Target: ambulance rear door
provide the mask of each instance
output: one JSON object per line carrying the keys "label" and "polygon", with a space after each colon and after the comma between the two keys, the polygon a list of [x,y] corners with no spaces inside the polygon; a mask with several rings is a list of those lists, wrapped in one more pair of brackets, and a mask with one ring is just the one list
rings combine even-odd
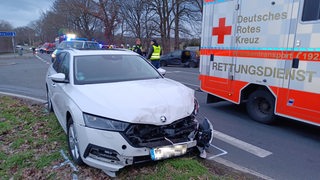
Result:
{"label": "ambulance rear door", "polygon": [[298,16],[292,18],[291,29],[295,30],[293,45],[294,58],[286,63],[286,68],[291,70],[290,75],[285,78],[287,87],[286,110],[286,114],[299,120],[306,120],[310,123],[320,124],[320,51],[320,0],[301,0],[294,3],[293,11],[298,13]]}

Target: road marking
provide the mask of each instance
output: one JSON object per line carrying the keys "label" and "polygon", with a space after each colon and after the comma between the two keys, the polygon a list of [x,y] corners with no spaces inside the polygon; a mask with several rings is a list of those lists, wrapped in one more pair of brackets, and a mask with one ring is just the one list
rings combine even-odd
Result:
{"label": "road marking", "polygon": [[35,55],[36,57],[37,58],[43,62],[49,65],[51,63],[48,62],[44,59],[37,55]]}
{"label": "road marking", "polygon": [[216,155],[214,155],[210,157],[209,157],[205,159],[211,160],[220,156],[225,155],[228,153],[228,152],[212,144],[209,145],[214,148],[219,150],[220,151],[222,152]]}
{"label": "road marking", "polygon": [[214,130],[213,131],[214,138],[216,138],[227,143],[239,148],[250,153],[259,157],[264,158],[272,154],[272,152],[268,151],[258,147],[245,142],[230,136],[222,133],[218,131]]}
{"label": "road marking", "polygon": [[270,177],[262,174],[255,171],[242,166],[236,164],[224,159],[220,157],[218,157],[214,159],[215,162],[216,160],[216,162],[232,168],[238,170],[242,172],[248,173],[258,177],[262,179],[268,180],[272,180],[274,179]]}

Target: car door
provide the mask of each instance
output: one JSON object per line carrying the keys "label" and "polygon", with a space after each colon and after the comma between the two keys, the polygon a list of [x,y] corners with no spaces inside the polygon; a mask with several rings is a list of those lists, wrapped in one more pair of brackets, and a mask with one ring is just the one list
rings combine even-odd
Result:
{"label": "car door", "polygon": [[177,51],[173,51],[169,57],[170,59],[170,64],[173,65],[180,65],[181,63],[181,57],[182,51],[178,50]]}
{"label": "car door", "polygon": [[62,73],[65,74],[66,78],[66,82],[62,83],[55,82],[51,81],[49,85],[51,90],[51,98],[54,111],[60,123],[63,125],[65,124],[63,121],[66,107],[65,103],[66,99],[65,91],[65,87],[68,83],[67,82],[69,79],[69,67],[70,61],[69,54],[65,52],[62,52],[57,55],[57,59],[54,62],[52,66],[53,68],[52,74],[58,73]]}

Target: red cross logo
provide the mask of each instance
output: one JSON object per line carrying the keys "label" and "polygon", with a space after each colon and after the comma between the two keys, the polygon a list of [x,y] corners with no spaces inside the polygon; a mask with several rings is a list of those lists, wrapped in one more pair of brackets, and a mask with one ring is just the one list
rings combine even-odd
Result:
{"label": "red cross logo", "polygon": [[214,36],[217,35],[218,37],[218,44],[223,44],[224,42],[224,36],[227,35],[231,35],[232,27],[233,26],[225,26],[226,18],[219,18],[219,25],[218,27],[214,27],[212,31],[212,35]]}

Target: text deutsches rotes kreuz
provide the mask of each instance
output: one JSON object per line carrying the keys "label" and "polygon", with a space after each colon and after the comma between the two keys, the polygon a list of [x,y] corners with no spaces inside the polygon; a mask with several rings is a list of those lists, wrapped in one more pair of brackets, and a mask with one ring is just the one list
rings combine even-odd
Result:
{"label": "text deutsches rotes kreuz", "polygon": [[[237,23],[236,32],[236,43],[239,44],[259,44],[260,42],[260,37],[257,35],[263,31],[262,30],[261,23],[265,22],[274,21],[278,21],[286,19],[288,17],[286,12],[278,13],[274,13],[268,12],[270,13],[262,14],[255,14],[252,16],[245,16],[239,15],[237,19],[238,25]],[[244,35],[251,35],[255,35],[257,36],[251,37],[244,37]],[[258,26],[252,26],[252,24],[256,24],[254,23],[258,23]],[[250,25],[245,25],[248,23]]]}

